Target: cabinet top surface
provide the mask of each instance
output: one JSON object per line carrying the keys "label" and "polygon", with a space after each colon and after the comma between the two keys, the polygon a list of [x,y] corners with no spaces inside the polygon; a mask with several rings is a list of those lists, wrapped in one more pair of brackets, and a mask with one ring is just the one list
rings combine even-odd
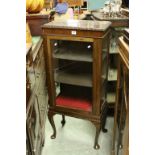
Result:
{"label": "cabinet top surface", "polygon": [[42,27],[45,28],[53,28],[68,29],[84,30],[99,31],[104,31],[108,28],[110,27],[111,23],[112,22],[106,21],[100,21],[84,20],[65,20],[63,21],[53,21],[43,25]]}
{"label": "cabinet top surface", "polygon": [[26,19],[40,19],[44,18],[47,19],[49,17],[50,11],[42,10],[41,12],[37,13],[26,13]]}

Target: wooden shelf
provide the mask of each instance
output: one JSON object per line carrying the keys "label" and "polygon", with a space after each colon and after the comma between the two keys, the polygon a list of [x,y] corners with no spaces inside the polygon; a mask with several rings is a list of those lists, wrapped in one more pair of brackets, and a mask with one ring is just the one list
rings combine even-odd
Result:
{"label": "wooden shelf", "polygon": [[[73,109],[85,111],[90,112],[92,111],[92,88],[87,87],[79,86],[64,84],[61,83],[60,86],[61,90],[59,94],[56,98],[56,106],[63,107],[65,107],[69,109]],[[82,94],[81,92],[82,89]]]}
{"label": "wooden shelf", "polygon": [[92,74],[89,68],[89,70],[88,70],[83,67],[83,68],[80,66],[76,66],[74,67],[70,67],[69,69],[69,67],[65,69],[56,71],[54,75],[55,81],[56,82],[64,83],[74,85],[83,86],[92,87]]}
{"label": "wooden shelf", "polygon": [[61,47],[63,48],[59,48],[54,51],[53,57],[56,58],[70,60],[81,61],[92,62],[92,52],[90,50],[78,49],[69,49],[65,48]]}
{"label": "wooden shelf", "polygon": [[104,80],[106,79],[106,75],[104,74],[100,77]]}
{"label": "wooden shelf", "polygon": [[91,99],[87,98],[89,97],[85,98],[82,96],[68,96],[61,94],[57,96],[56,101],[56,106],[63,107],[65,107],[69,109],[73,109],[85,111],[90,112],[92,111],[92,103]]}
{"label": "wooden shelf", "polygon": [[105,48],[101,50],[103,51],[101,52],[107,53],[107,49]]}
{"label": "wooden shelf", "polygon": [[114,48],[112,48],[110,47],[109,53],[112,54],[118,54],[119,52],[118,47]]}
{"label": "wooden shelf", "polygon": [[116,100],[116,96],[115,92],[111,92],[107,93],[107,100],[108,104],[114,104]]}
{"label": "wooden shelf", "polygon": [[75,85],[84,86],[92,87],[92,79],[91,74],[78,73],[68,72],[67,71],[65,72],[55,73],[55,76],[54,77],[56,82],[64,83],[69,84]]}
{"label": "wooden shelf", "polygon": [[59,40],[54,42],[54,48],[53,57],[56,58],[70,60],[81,61],[92,62],[93,60],[92,56],[93,46],[91,42],[87,43],[89,42],[82,43],[78,41],[59,41]]}
{"label": "wooden shelf", "polygon": [[109,67],[108,74],[108,81],[117,81],[117,69],[110,69]]}

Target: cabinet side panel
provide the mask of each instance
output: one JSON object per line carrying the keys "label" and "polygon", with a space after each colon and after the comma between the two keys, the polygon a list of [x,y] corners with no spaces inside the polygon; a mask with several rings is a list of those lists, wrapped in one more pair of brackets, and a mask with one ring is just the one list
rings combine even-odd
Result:
{"label": "cabinet side panel", "polygon": [[46,70],[47,84],[48,90],[49,102],[49,106],[54,106],[55,104],[55,86],[53,76],[54,75],[53,72],[52,57],[52,48],[50,43],[50,39],[48,37],[44,37],[44,54],[45,58]]}
{"label": "cabinet side panel", "polygon": [[100,114],[100,104],[101,94],[100,89],[101,91],[100,87],[101,89],[101,59],[102,43],[102,39],[94,39],[94,43],[93,58],[93,114],[98,115]]}

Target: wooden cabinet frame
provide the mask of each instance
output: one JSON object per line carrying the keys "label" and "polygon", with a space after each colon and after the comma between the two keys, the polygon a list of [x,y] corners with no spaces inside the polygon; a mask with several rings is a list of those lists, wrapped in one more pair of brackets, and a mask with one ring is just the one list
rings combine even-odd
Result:
{"label": "wooden cabinet frame", "polygon": [[[109,40],[110,29],[108,26],[106,29],[98,30],[86,30],[88,29],[83,30],[74,28],[70,29],[63,27],[65,28],[60,28],[54,27],[48,26],[50,27],[43,26],[44,51],[46,66],[46,72],[48,88],[49,102],[48,117],[54,131],[52,136],[51,137],[52,139],[56,138],[56,129],[53,117],[56,114],[61,114],[63,119],[62,122],[63,126],[65,122],[65,115],[83,119],[86,119],[92,122],[96,127],[96,134],[95,138],[94,147],[95,149],[99,149],[98,139],[101,127],[101,111],[102,111],[101,107],[106,107],[102,105],[107,103],[106,102],[106,101],[102,99],[101,88],[102,90],[102,73],[101,75],[102,69],[102,54],[104,42],[104,38],[106,37],[106,40]],[[74,109],[65,107],[57,106],[56,103],[56,88],[54,78],[53,52],[53,48],[50,42],[53,40],[78,41],[80,41],[82,45],[83,42],[91,42],[93,46],[92,61],[92,111],[86,111],[78,109]],[[108,57],[109,51],[108,44],[107,47],[107,59]],[[73,31],[76,31],[76,35],[72,34]],[[80,21],[81,24],[84,21]],[[106,22],[110,25],[110,22]],[[107,44],[110,42],[106,42]]]}

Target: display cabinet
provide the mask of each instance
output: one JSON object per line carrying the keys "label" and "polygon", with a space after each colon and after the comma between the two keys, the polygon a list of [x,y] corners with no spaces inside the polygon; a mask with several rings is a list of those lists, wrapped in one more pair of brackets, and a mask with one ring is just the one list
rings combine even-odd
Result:
{"label": "display cabinet", "polygon": [[[96,127],[96,133],[94,146],[95,150],[99,148],[98,139],[101,127],[101,120],[105,118],[104,111],[105,113],[106,102],[105,98],[106,94],[106,86],[108,66],[109,44],[110,22],[99,22],[79,20],[67,20],[65,21],[54,21],[43,25],[44,52],[45,56],[46,67],[46,71],[48,87],[49,102],[48,117],[51,124],[53,128],[53,133],[51,138],[56,138],[56,129],[53,117],[55,113],[56,114],[61,114],[63,119],[62,120],[62,125],[66,124],[65,123],[65,115],[83,119],[90,120]],[[103,114],[101,113],[103,110]]]}
{"label": "display cabinet", "polygon": [[26,21],[29,25],[32,37],[33,36],[40,36],[42,35],[42,31],[41,26],[42,25],[46,23],[50,22],[51,18],[50,20],[50,11],[48,10],[46,11],[42,10],[41,12],[33,14],[27,13],[26,16]]}
{"label": "display cabinet", "polygon": [[45,123],[47,112],[48,98],[46,86],[45,64],[44,60],[43,49],[43,44],[42,46],[43,39],[40,37],[32,37],[32,44],[27,44],[26,61],[26,138],[27,154],[30,155],[40,155],[41,153],[41,149],[44,144],[45,130]]}
{"label": "display cabinet", "polygon": [[107,95],[107,101],[109,109],[114,110],[115,105],[116,101],[116,97],[117,73],[117,64],[119,55],[118,44],[118,39],[123,33],[125,29],[129,27],[129,14],[128,10],[121,8],[121,12],[118,16],[106,15],[102,12],[98,10],[94,11],[92,11],[91,18],[96,21],[110,21],[112,22],[111,29],[110,42],[109,59],[108,79],[107,86],[108,84]]}
{"label": "display cabinet", "polygon": [[[113,140],[112,155],[129,155],[129,50],[128,43],[126,35],[123,36],[125,37],[120,37],[118,41],[119,54],[118,69],[117,91],[115,109],[114,121]],[[127,29],[126,34],[128,31]]]}
{"label": "display cabinet", "polygon": [[117,32],[116,28],[113,28],[111,29],[110,42],[109,59],[108,77],[107,99],[108,105],[108,106],[111,110],[111,108],[114,109],[114,106],[116,102],[116,92],[117,76],[117,72],[118,56],[118,39],[121,34],[119,33],[121,32]]}

